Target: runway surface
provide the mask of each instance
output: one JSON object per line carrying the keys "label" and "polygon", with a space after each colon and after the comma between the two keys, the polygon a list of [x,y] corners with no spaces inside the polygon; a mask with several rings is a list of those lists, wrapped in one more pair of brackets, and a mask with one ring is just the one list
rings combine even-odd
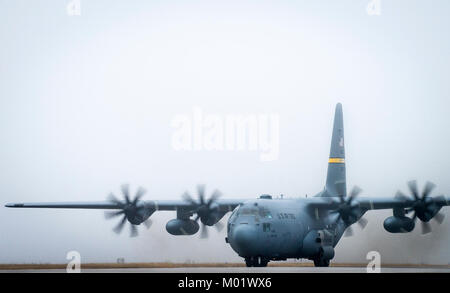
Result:
{"label": "runway surface", "polygon": [[[191,268],[183,267],[177,268],[125,268],[103,269],[85,269],[81,268],[81,273],[366,273],[366,267],[330,267],[326,268],[304,267],[275,267],[257,268],[235,267],[195,267]],[[410,267],[402,268],[390,268],[381,268],[381,273],[450,273],[450,268],[419,268]],[[63,269],[21,269],[17,270],[0,270],[0,273],[64,273],[67,271]]]}

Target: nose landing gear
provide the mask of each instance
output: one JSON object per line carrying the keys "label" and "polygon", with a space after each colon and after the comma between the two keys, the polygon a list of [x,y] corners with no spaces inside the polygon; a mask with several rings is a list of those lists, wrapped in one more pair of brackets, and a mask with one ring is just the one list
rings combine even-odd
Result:
{"label": "nose landing gear", "polygon": [[264,257],[246,257],[245,260],[246,266],[249,267],[266,267],[269,261],[270,260]]}

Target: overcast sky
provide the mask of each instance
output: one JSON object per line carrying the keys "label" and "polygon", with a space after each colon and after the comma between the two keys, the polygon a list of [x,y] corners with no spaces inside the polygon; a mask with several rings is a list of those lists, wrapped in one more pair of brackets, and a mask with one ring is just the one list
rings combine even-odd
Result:
{"label": "overcast sky", "polygon": [[[364,191],[363,196],[393,196],[398,189],[406,190],[406,181],[416,178],[421,185],[428,179],[437,184],[435,194],[450,194],[450,135],[450,82],[449,1],[382,1],[381,16],[369,16],[365,10],[369,0],[291,1],[121,1],[81,0],[81,16],[68,16],[66,9],[67,1],[0,1],[0,203],[28,201],[75,201],[104,200],[110,191],[118,193],[123,182],[148,189],[145,199],[178,199],[185,190],[194,190],[197,183],[206,183],[209,191],[218,187],[226,198],[254,198],[263,193],[296,197],[315,194],[324,187],[335,103],[343,103],[346,143],[348,186],[359,185]],[[63,263],[69,250],[79,250],[83,262],[115,261],[119,256],[128,261],[242,261],[224,241],[225,231],[218,233],[212,228],[209,240],[199,240],[198,235],[176,238],[165,231],[165,223],[176,215],[172,212],[158,213],[152,216],[154,224],[149,231],[139,226],[140,236],[130,240],[127,229],[119,236],[112,232],[116,220],[106,221],[101,210],[23,210],[0,207],[0,263],[47,262]],[[171,124],[176,115],[192,116],[194,106],[216,116],[276,113],[279,118],[279,155],[277,160],[261,161],[258,151],[176,151],[171,143],[174,130]],[[445,209],[447,216],[441,227],[433,222],[433,234],[420,236],[420,226],[408,235],[392,235],[383,230],[382,222],[392,211],[369,212],[369,225],[363,232],[355,225],[355,237],[343,239],[337,247],[335,261],[364,261],[367,251],[379,250],[383,262],[450,263],[450,213]]]}

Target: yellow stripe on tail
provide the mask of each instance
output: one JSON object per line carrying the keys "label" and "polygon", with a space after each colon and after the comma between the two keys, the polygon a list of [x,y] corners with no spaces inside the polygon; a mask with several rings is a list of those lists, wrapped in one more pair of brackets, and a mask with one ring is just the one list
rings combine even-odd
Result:
{"label": "yellow stripe on tail", "polygon": [[345,159],[343,158],[329,158],[328,164],[329,163],[345,163]]}

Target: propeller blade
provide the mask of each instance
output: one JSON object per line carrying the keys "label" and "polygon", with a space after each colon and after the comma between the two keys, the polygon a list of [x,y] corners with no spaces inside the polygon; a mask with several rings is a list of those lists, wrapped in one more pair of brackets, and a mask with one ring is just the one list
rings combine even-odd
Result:
{"label": "propeller blade", "polygon": [[134,237],[138,236],[138,230],[136,226],[137,225],[130,224],[130,237]]}
{"label": "propeller blade", "polygon": [[123,214],[125,212],[122,210],[118,210],[120,211],[107,211],[104,213],[105,219],[110,219],[118,216]]}
{"label": "propeller blade", "polygon": [[442,213],[438,212],[434,217],[433,219],[437,222],[437,223],[442,224],[443,220],[444,222],[445,215]]}
{"label": "propeller blade", "polygon": [[408,186],[415,199],[415,200],[419,200],[420,199],[419,196],[417,185],[417,181],[415,180],[413,180],[408,182]]}
{"label": "propeller blade", "polygon": [[427,197],[428,197],[431,192],[435,187],[436,185],[434,183],[427,181],[422,194],[422,199],[426,198]]}
{"label": "propeller blade", "polygon": [[354,199],[361,193],[362,189],[360,187],[356,186],[354,186],[351,191],[350,194],[349,198],[349,202],[350,204],[353,200]]}
{"label": "propeller blade", "polygon": [[197,204],[195,201],[187,191],[182,195],[183,200],[189,203],[194,206],[198,205]]}
{"label": "propeller blade", "polygon": [[400,191],[397,191],[396,196],[395,194],[395,198],[401,201],[405,202],[409,200],[409,198],[404,194]]}
{"label": "propeller blade", "polygon": [[430,223],[426,222],[421,222],[422,228],[422,234],[424,235],[430,233],[432,230]]}
{"label": "propeller blade", "polygon": [[121,187],[122,192],[125,197],[126,203],[129,204],[131,203],[129,195],[129,185],[127,184],[123,184]]}
{"label": "propeller blade", "polygon": [[115,233],[119,234],[122,230],[127,220],[126,216],[124,215],[122,219],[119,223],[113,230]]}
{"label": "propeller blade", "polygon": [[110,202],[114,203],[120,206],[123,204],[122,202],[115,197],[113,193],[110,193],[108,196],[107,200]]}
{"label": "propeller blade", "polygon": [[[145,215],[145,209],[146,209],[144,205],[138,205],[139,201],[146,192],[145,188],[139,187],[137,190],[133,200],[130,200],[130,193],[128,184],[123,184],[121,187],[121,191],[125,199],[121,201],[116,198],[113,193],[110,193],[108,197],[108,201],[117,204],[120,209],[121,210],[105,211],[104,215],[106,219],[117,217],[123,215],[120,221],[113,229],[114,232],[118,234],[122,232],[124,226],[129,218],[132,218]],[[130,236],[135,238],[138,234],[138,230],[137,225],[132,225],[130,221]],[[150,219],[146,219],[145,221],[139,223],[144,223],[148,230],[151,225]]]}
{"label": "propeller blade", "polygon": [[340,222],[338,221],[343,220],[343,218],[341,214],[339,213],[338,212],[338,217],[336,218],[336,222]]}
{"label": "propeller blade", "polygon": [[209,206],[214,202],[222,195],[220,191],[216,189],[211,196],[208,201],[207,204]]}
{"label": "propeller blade", "polygon": [[200,238],[203,239],[207,238],[208,237],[208,233],[206,225],[202,224],[201,233]]}
{"label": "propeller blade", "polygon": [[223,230],[224,226],[225,225],[220,222],[218,222],[214,225],[217,231],[220,232]]}
{"label": "propeller blade", "polygon": [[205,185],[199,184],[198,186],[197,184],[198,196],[199,194],[200,203],[202,206],[205,202]]}
{"label": "propeller blade", "polygon": [[349,226],[346,230],[344,234],[345,237],[349,237],[353,236],[353,230],[351,226]]}
{"label": "propeller blade", "polygon": [[360,218],[357,223],[358,223],[362,230],[363,229],[367,226],[368,223],[368,220],[364,218]]}
{"label": "propeller blade", "polygon": [[150,228],[152,224],[152,220],[151,219],[147,219],[147,220],[143,222],[146,228],[149,229]]}
{"label": "propeller blade", "polygon": [[[215,190],[210,197],[206,200],[205,193],[205,185],[200,184],[197,186],[198,200],[194,200],[190,194],[186,191],[182,196],[183,200],[189,203],[192,207],[192,213],[195,214],[195,218],[193,220],[197,222],[200,219],[202,223],[200,238],[204,238],[208,237],[208,233],[207,228],[204,223],[208,223],[213,219],[210,217],[214,216],[215,208],[211,208],[211,205],[221,196],[221,192],[219,190]],[[220,223],[215,224],[216,229],[220,232],[223,228],[224,224]]]}
{"label": "propeller blade", "polygon": [[134,205],[136,205],[140,198],[145,194],[146,190],[141,187],[139,187],[137,193],[136,191],[136,195],[132,203]]}
{"label": "propeller blade", "polygon": [[350,211],[350,219],[353,218],[355,222],[359,217],[359,214],[357,210],[353,209]]}
{"label": "propeller blade", "polygon": [[339,212],[335,210],[330,212],[329,212],[328,216],[331,217],[331,222],[334,223],[338,222],[340,218],[341,217]]}
{"label": "propeller blade", "polygon": [[427,218],[431,218],[431,212],[427,210],[426,209],[423,213],[424,217]]}
{"label": "propeller blade", "polygon": [[440,195],[435,197],[434,196],[433,200],[436,204],[441,205],[446,205],[448,204],[445,196],[444,195]]}

